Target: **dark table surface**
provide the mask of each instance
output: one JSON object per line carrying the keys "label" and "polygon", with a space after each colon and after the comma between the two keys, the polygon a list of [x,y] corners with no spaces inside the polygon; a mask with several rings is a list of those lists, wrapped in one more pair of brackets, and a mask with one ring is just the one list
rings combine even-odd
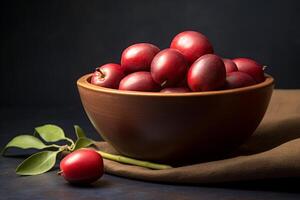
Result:
{"label": "dark table surface", "polygon": [[[300,179],[296,178],[269,180],[265,180],[246,182],[227,183],[210,185],[173,185],[132,180],[106,174],[98,181],[90,187],[76,187],[68,184],[60,177],[56,175],[57,168],[47,173],[36,176],[27,176],[21,177],[16,175],[14,170],[24,157],[24,151],[9,150],[9,153],[19,155],[14,157],[0,157],[0,199],[86,199],[171,199],[273,199],[300,199]],[[0,119],[0,146],[1,148],[13,137],[19,134],[31,134],[34,127],[48,123],[56,124],[64,128],[67,135],[73,134],[72,128],[73,124],[79,124],[84,128],[90,137],[96,140],[101,139],[92,127],[82,109],[82,108],[48,108],[46,109],[38,108],[2,108]]]}

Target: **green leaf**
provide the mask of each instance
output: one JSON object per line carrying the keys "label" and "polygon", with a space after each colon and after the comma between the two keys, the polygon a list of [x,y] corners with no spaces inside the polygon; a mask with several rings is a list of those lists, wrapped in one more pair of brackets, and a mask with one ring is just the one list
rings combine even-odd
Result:
{"label": "green leaf", "polygon": [[81,137],[83,138],[80,138],[76,141],[73,151],[78,149],[83,148],[90,146],[94,143],[94,141],[88,138]]}
{"label": "green leaf", "polygon": [[76,125],[74,125],[75,132],[78,139],[84,137],[86,137],[86,135],[84,131],[80,126]]}
{"label": "green leaf", "polygon": [[52,146],[50,145],[46,145],[39,139],[31,135],[20,135],[15,137],[4,147],[4,148],[1,153],[2,153],[3,155],[7,148],[15,147],[16,148],[27,149],[31,148],[38,149],[42,149],[47,148]]}
{"label": "green leaf", "polygon": [[43,151],[32,155],[25,160],[17,167],[16,172],[19,175],[36,175],[44,173],[50,170],[55,164],[57,155],[60,151],[61,150],[57,151]]}
{"label": "green leaf", "polygon": [[36,133],[44,140],[47,142],[55,142],[57,141],[66,139],[64,132],[59,126],[54,125],[50,124],[48,124],[38,127],[35,128]]}

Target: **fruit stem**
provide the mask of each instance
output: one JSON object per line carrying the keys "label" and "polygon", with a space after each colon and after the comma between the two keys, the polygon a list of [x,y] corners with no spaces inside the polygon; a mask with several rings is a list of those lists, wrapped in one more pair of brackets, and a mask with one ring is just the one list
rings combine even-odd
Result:
{"label": "fruit stem", "polygon": [[105,77],[105,74],[98,68],[96,68],[96,71],[100,73],[100,77],[103,78]]}
{"label": "fruit stem", "polygon": [[162,84],[161,82],[161,87],[163,87],[167,84],[167,80],[165,80]]}
{"label": "fruit stem", "polygon": [[63,147],[55,144],[51,144],[50,147],[60,148]]}
{"label": "fruit stem", "polygon": [[111,154],[101,151],[97,151],[102,157],[111,160],[116,161],[122,163],[134,165],[143,167],[152,169],[156,169],[160,170],[164,169],[168,169],[172,168],[171,166],[167,165],[159,164],[146,161],[144,161],[138,160],[123,156]]}
{"label": "fruit stem", "polygon": [[65,140],[69,141],[71,144],[71,150],[75,145],[75,144],[72,139],[66,137]]}
{"label": "fruit stem", "polygon": [[263,67],[263,71],[266,71],[264,70],[268,68],[269,67],[265,65]]}

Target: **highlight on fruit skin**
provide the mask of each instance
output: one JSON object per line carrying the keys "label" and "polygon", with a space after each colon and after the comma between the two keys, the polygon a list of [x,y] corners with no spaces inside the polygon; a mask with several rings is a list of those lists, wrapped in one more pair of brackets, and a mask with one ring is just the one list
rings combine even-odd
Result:
{"label": "highlight on fruit skin", "polygon": [[195,92],[202,91],[210,91],[219,89],[224,86],[226,79],[226,72],[224,64],[222,60],[219,56],[212,54],[207,54],[203,56],[202,56],[193,63],[188,72],[187,77],[188,84],[190,89]]}
{"label": "highlight on fruit skin", "polygon": [[88,184],[92,183],[96,181],[102,176],[104,172],[104,168],[102,156],[94,150],[88,149],[79,149],[69,154],[65,157],[64,157],[60,163],[60,170],[61,170],[58,174],[64,177],[64,179],[70,183],[75,184]]}
{"label": "highlight on fruit skin", "polygon": [[91,78],[91,83],[98,86],[109,88],[117,89],[121,80],[125,75],[124,72],[124,68],[118,64],[113,63],[109,63],[96,68],[96,69]]}
{"label": "highlight on fruit skin", "polygon": [[173,88],[165,88],[160,91],[162,93],[182,93],[191,92],[191,90],[189,88],[185,87],[175,87]]}
{"label": "highlight on fruit skin", "polygon": [[170,48],[179,50],[184,56],[190,65],[194,62],[200,57],[206,54],[213,54],[214,52],[213,47],[207,37],[201,33],[194,31],[185,31],[176,35],[173,39],[171,43]]}
{"label": "highlight on fruit skin", "polygon": [[[252,59],[243,57],[231,59],[226,58],[222,58],[214,54],[214,49],[208,38],[203,34],[199,32],[190,30],[178,33],[172,39],[169,48],[160,50],[160,48],[150,43],[137,43],[129,46],[123,50],[121,57],[120,64],[109,63],[99,67],[93,74],[91,78],[91,84],[103,87],[121,90],[144,92],[178,93],[191,92],[217,91],[242,87],[253,85],[252,79],[258,84],[265,81],[264,66]],[[250,80],[247,75],[253,77]],[[240,72],[245,74],[235,73],[232,72]]]}
{"label": "highlight on fruit skin", "polygon": [[139,72],[135,72],[128,75],[122,79],[119,85],[119,90],[136,91],[143,91],[152,92],[159,91],[160,87],[153,79],[150,72],[141,71]]}
{"label": "highlight on fruit skin", "polygon": [[186,61],[184,57],[178,50],[172,49],[165,49],[161,51],[153,58],[153,60],[151,64],[151,74],[155,82],[159,84],[163,87],[173,87],[175,86],[184,80],[188,68],[188,64]]}
{"label": "highlight on fruit skin", "polygon": [[132,45],[128,47],[122,52],[121,61],[121,65],[123,66],[126,73],[130,73],[140,71],[149,71],[151,63],[154,57],[160,50],[158,47],[152,44],[148,43],[138,43]]}
{"label": "highlight on fruit skin", "polygon": [[260,83],[264,81],[265,79],[264,73],[264,69],[263,65],[262,65],[255,61],[251,59],[247,58],[236,58],[232,60],[236,65],[238,69],[238,71],[246,73],[251,76],[253,77],[256,82],[256,83]]}

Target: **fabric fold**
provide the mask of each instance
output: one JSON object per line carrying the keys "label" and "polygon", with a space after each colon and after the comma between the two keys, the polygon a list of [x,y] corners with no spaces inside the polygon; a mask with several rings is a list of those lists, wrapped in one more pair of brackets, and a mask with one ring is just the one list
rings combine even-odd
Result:
{"label": "fabric fold", "polygon": [[[112,174],[120,176],[139,180],[160,182],[173,183],[190,183],[194,184],[201,183],[215,183],[273,178],[296,177],[300,176],[300,90],[275,90],[266,114],[260,125],[251,138],[236,151],[230,158],[168,169],[164,170],[153,170],[141,167],[124,164],[104,159],[106,173]],[[109,153],[118,154],[116,150],[106,142],[98,142],[96,146],[101,150]]]}

